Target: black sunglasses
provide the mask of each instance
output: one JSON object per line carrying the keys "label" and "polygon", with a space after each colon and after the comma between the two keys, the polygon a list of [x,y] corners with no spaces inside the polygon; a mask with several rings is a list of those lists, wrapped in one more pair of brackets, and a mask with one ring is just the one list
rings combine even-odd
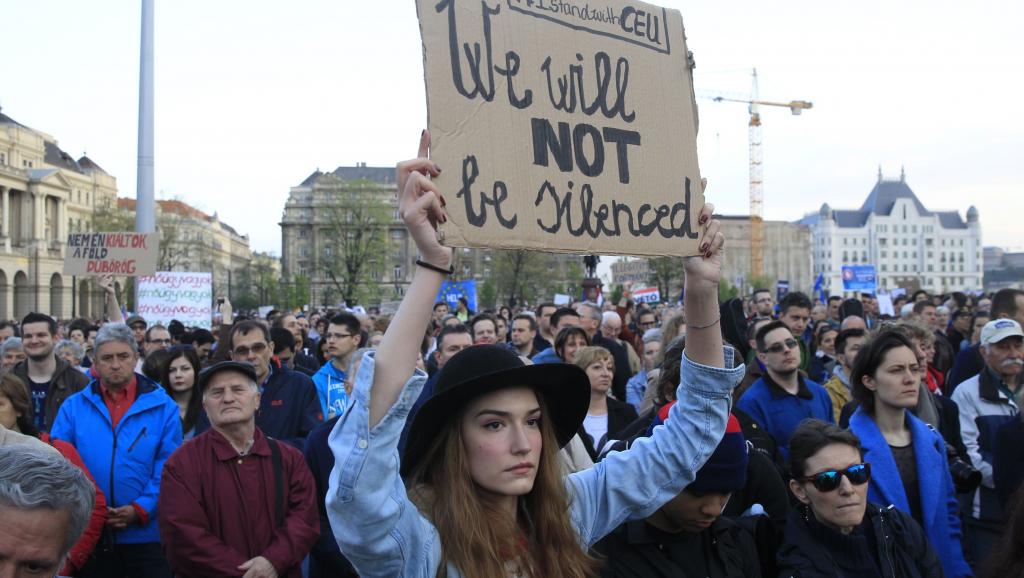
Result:
{"label": "black sunglasses", "polygon": [[835,490],[841,485],[842,477],[846,476],[853,485],[862,485],[870,480],[870,463],[859,463],[851,466],[843,470],[827,470],[805,478],[804,481],[811,482],[819,492],[830,492]]}
{"label": "black sunglasses", "polygon": [[797,349],[799,345],[796,339],[792,338],[789,338],[782,342],[776,343],[762,350],[764,353],[775,353],[773,354],[781,353],[787,349]]}

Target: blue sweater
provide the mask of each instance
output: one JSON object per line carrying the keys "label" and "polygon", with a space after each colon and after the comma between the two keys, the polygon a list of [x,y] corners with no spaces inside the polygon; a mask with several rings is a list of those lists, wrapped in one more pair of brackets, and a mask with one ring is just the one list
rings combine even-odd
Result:
{"label": "blue sweater", "polygon": [[788,461],[789,439],[801,421],[810,417],[835,424],[830,399],[826,390],[821,385],[798,376],[799,390],[797,395],[788,394],[770,378],[767,372],[762,378],[752,384],[737,402],[737,407],[747,413],[771,435],[777,443],[781,456]]}
{"label": "blue sweater", "polygon": [[[908,413],[907,421],[911,434],[917,470],[923,528],[929,541],[937,553],[946,575],[951,578],[973,576],[963,556],[959,515],[959,507],[948,466],[944,439],[940,435],[918,418]],[[861,407],[851,417],[849,427],[860,439],[864,453],[864,460],[870,463],[872,472],[868,496],[869,501],[882,504],[891,504],[909,515],[911,511],[907,495],[890,447],[874,421]]]}

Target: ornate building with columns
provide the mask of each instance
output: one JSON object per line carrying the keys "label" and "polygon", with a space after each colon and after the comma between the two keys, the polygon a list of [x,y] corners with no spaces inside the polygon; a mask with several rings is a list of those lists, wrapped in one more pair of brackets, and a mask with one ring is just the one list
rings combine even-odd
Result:
{"label": "ornate building with columns", "polygon": [[60,149],[55,138],[38,130],[22,125],[0,111],[0,319],[19,319],[30,311],[44,312],[60,319],[76,316],[97,317],[102,315],[103,300],[101,292],[87,279],[73,279],[63,274],[63,259],[68,232],[88,231],[93,213],[97,207],[109,206],[116,202],[117,187],[115,178],[86,156],[77,159]]}

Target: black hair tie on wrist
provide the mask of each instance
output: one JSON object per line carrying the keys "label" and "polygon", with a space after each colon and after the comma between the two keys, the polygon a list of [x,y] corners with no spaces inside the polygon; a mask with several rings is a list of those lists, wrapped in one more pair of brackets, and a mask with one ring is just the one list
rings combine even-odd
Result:
{"label": "black hair tie on wrist", "polygon": [[454,265],[452,265],[447,269],[442,268],[426,262],[418,258],[415,262],[416,265],[439,273],[443,275],[450,276],[454,274]]}

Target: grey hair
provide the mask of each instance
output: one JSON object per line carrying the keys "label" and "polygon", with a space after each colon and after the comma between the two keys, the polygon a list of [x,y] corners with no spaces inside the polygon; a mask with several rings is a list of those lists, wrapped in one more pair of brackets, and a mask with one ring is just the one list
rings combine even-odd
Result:
{"label": "grey hair", "polygon": [[22,338],[16,337],[10,337],[0,345],[0,356],[5,355],[11,351],[16,350],[23,350],[24,347]]}
{"label": "grey hair", "polygon": [[607,322],[613,320],[617,320],[621,323],[622,320],[618,313],[614,311],[604,311],[601,316],[601,321],[602,325]]}
{"label": "grey hair", "polygon": [[137,344],[131,329],[128,325],[121,323],[108,323],[101,326],[94,341],[94,351],[98,353],[102,345],[113,342],[119,342],[128,344],[131,348],[133,352],[137,352]]}
{"label": "grey hair", "polygon": [[645,331],[642,337],[642,343],[648,343],[657,341],[660,342],[662,338],[662,332],[660,328],[653,328]]}
{"label": "grey hair", "polygon": [[30,446],[19,444],[0,446],[0,507],[30,510],[45,508],[57,511],[67,511],[70,516],[61,555],[66,556],[85,530],[91,518],[95,497],[95,488],[83,471],[55,452],[42,452]]}
{"label": "grey hair", "polygon": [[[589,301],[584,301],[579,304],[578,307],[579,308],[585,307],[589,309],[589,313],[587,315],[589,318],[600,323],[602,320],[602,314],[601,309],[596,303]],[[578,308],[577,310],[578,314],[579,312]]]}
{"label": "grey hair", "polygon": [[76,360],[80,363],[83,359],[85,354],[83,346],[80,344],[71,340],[66,339],[62,339],[55,345],[54,349],[58,354],[65,349],[70,349]]}

